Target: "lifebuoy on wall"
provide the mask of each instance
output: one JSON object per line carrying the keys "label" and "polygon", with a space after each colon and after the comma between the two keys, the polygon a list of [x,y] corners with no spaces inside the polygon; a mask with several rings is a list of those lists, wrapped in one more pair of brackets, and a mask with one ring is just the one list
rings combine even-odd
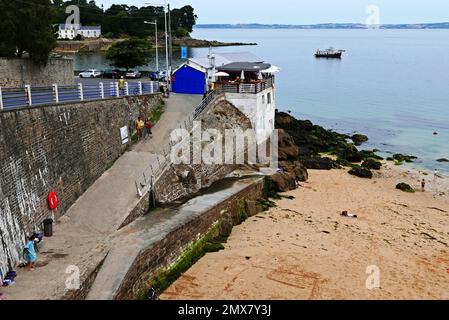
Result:
{"label": "lifebuoy on wall", "polygon": [[51,211],[57,208],[59,203],[58,200],[58,198],[56,192],[53,192],[53,191],[48,194],[48,205]]}

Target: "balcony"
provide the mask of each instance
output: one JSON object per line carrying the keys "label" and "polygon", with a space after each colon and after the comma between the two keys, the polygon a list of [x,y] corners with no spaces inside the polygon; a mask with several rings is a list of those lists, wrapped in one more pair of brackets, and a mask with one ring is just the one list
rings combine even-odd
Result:
{"label": "balcony", "polygon": [[214,85],[214,90],[225,93],[253,94],[257,94],[265,90],[270,88],[274,88],[274,77],[270,77],[264,80],[260,80],[249,82],[231,82],[233,81],[215,82]]}

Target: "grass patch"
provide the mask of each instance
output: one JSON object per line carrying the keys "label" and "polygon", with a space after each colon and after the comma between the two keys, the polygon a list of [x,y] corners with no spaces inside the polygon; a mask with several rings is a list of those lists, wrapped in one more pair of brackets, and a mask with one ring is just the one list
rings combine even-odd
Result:
{"label": "grass patch", "polygon": [[[185,249],[179,258],[173,264],[166,268],[159,271],[150,278],[147,284],[151,283],[159,295],[161,293],[165,290],[174,282],[179,278],[181,274],[185,272],[207,253],[212,252],[216,252],[224,249],[222,242],[227,240],[228,236],[217,236],[220,229],[220,224],[217,222],[211,227],[207,233]],[[146,291],[146,286],[137,294],[137,299],[141,300],[145,299]]]}
{"label": "grass patch", "polygon": [[164,112],[165,106],[165,102],[163,101],[156,106],[156,107],[151,110],[148,116],[150,120],[153,124],[157,123],[160,119],[162,115]]}

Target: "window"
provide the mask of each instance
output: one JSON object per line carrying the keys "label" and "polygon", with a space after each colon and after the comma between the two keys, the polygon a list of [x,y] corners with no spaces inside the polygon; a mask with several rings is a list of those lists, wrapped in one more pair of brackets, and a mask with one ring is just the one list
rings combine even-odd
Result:
{"label": "window", "polygon": [[272,102],[271,92],[267,94],[267,103],[269,104],[273,103]]}
{"label": "window", "polygon": [[265,95],[262,95],[262,104],[265,104]]}

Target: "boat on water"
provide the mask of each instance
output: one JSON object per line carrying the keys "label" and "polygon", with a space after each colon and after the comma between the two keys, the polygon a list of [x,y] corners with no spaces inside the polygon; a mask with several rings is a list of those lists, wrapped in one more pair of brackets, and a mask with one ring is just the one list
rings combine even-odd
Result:
{"label": "boat on water", "polygon": [[315,53],[315,57],[318,58],[335,58],[340,59],[342,56],[343,52],[345,52],[345,50],[335,50],[332,48],[331,48],[324,50],[320,50],[318,49]]}

